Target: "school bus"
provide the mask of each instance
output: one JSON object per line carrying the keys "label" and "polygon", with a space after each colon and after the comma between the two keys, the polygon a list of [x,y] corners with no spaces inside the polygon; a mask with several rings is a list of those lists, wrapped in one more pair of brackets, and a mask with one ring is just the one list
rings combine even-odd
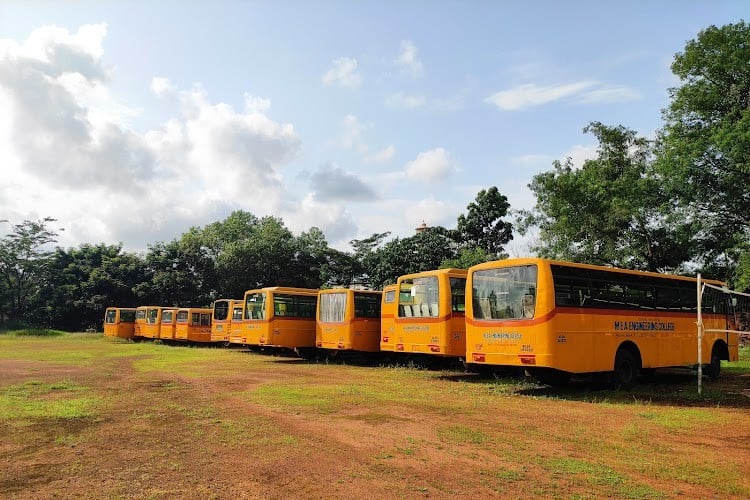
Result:
{"label": "school bus", "polygon": [[136,339],[140,339],[144,337],[145,326],[146,322],[146,316],[147,306],[139,306],[136,308],[134,329],[133,338]]}
{"label": "school bus", "polygon": [[211,341],[216,342],[229,343],[230,341],[232,322],[236,307],[241,311],[243,299],[217,299],[213,305],[213,310],[211,326]]}
{"label": "school bus", "polygon": [[163,309],[161,314],[161,318],[159,332],[159,338],[166,340],[171,340],[175,338],[176,321],[175,320],[175,309]]}
{"label": "school bus", "polygon": [[416,353],[448,357],[464,357],[466,353],[465,334],[465,289],[467,270],[459,269],[439,269],[400,276],[397,281],[398,304],[397,313],[394,323],[394,352]]}
{"label": "school bus", "polygon": [[[136,310],[136,331],[140,337],[158,339],[160,334],[161,321],[162,311],[169,308],[158,306],[139,306]],[[143,315],[142,321],[139,316]]]}
{"label": "school bus", "polygon": [[244,319],[244,313],[245,303],[244,299],[238,299],[234,304],[232,310],[232,315],[230,323],[229,338],[229,344],[239,344],[241,345],[245,343],[244,331],[244,327],[243,323]]}
{"label": "school bus", "polygon": [[387,352],[394,350],[395,328],[395,317],[397,313],[397,285],[386,285],[383,289],[381,301],[381,328],[380,351]]}
{"label": "school bus", "polygon": [[195,342],[211,342],[211,318],[213,311],[211,308],[180,308],[176,310],[176,316],[175,339],[184,341]]}
{"label": "school bus", "polygon": [[251,346],[267,346],[291,348],[315,348],[316,340],[316,314],[318,290],[312,289],[288,287],[268,287],[245,291],[245,306],[242,324],[242,343]]}
{"label": "school bus", "polygon": [[105,310],[104,327],[104,336],[132,339],[134,335],[136,308],[129,308],[109,307]]}
{"label": "school bus", "polygon": [[[619,386],[632,386],[640,373],[664,367],[697,366],[696,279],[692,278],[533,258],[485,262],[470,268],[467,283],[467,361],[472,364],[523,367],[546,383],[557,385],[566,383],[572,374],[611,372]],[[718,376],[721,360],[738,360],[738,334],[710,332],[703,335],[701,364],[707,363],[709,376]],[[719,293],[706,295],[704,321],[707,329],[728,329],[728,317],[732,304]]]}
{"label": "school bus", "polygon": [[316,329],[316,346],[323,349],[339,351],[379,352],[380,348],[381,299],[382,291],[338,289],[319,290]]}
{"label": "school bus", "polygon": [[232,315],[230,323],[230,344],[233,338],[242,337],[243,326],[244,308],[245,303],[243,299],[239,299],[235,303],[232,310]]}

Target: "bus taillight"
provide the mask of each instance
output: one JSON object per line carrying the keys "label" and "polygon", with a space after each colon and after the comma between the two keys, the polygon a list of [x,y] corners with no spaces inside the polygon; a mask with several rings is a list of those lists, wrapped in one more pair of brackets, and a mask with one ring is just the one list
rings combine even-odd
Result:
{"label": "bus taillight", "polygon": [[519,355],[520,360],[521,364],[530,365],[534,365],[536,364],[535,355],[533,354],[525,354],[523,355]]}
{"label": "bus taillight", "polygon": [[430,351],[432,352],[439,353],[440,351],[440,346],[436,345],[429,345]]}
{"label": "bus taillight", "polygon": [[476,362],[485,362],[486,358],[484,353],[473,353],[472,356],[473,361]]}
{"label": "bus taillight", "polygon": [[404,351],[404,344],[396,344],[396,350],[399,351]]}

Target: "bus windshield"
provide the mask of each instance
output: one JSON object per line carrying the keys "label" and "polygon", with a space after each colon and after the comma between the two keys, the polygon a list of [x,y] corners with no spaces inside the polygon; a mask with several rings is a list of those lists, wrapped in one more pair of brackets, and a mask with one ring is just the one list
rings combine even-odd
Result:
{"label": "bus windshield", "polygon": [[228,319],[229,309],[229,301],[216,301],[214,308],[214,319],[221,321]]}
{"label": "bus windshield", "polygon": [[245,319],[265,319],[265,312],[266,294],[262,292],[247,294],[245,313]]}
{"label": "bus windshield", "polygon": [[113,309],[106,311],[105,322],[109,324],[114,324],[116,321],[116,317],[117,311]]}
{"label": "bus windshield", "polygon": [[327,323],[339,323],[344,322],[345,316],[347,297],[345,292],[329,293],[321,294],[319,306],[320,308],[320,321]]}
{"label": "bus windshield", "polygon": [[411,279],[405,279],[401,281],[399,293],[399,317],[438,316],[439,290],[439,285],[437,276],[429,276],[427,277],[419,277]]}
{"label": "bus windshield", "polygon": [[474,271],[472,296],[474,315],[475,319],[520,319],[533,318],[535,310],[537,282],[537,268],[535,265],[507,267]]}

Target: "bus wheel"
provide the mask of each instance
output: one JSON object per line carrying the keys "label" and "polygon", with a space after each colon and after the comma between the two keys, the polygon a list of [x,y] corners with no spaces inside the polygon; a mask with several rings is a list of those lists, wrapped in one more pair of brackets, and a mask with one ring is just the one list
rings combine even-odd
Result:
{"label": "bus wheel", "polygon": [[620,388],[629,388],[633,386],[637,380],[639,369],[638,362],[634,354],[629,350],[625,348],[619,348],[616,354],[614,365],[614,372],[615,384]]}
{"label": "bus wheel", "polygon": [[716,344],[712,349],[711,358],[710,362],[705,368],[705,372],[709,379],[715,380],[720,376],[721,368],[721,360],[718,347]]}

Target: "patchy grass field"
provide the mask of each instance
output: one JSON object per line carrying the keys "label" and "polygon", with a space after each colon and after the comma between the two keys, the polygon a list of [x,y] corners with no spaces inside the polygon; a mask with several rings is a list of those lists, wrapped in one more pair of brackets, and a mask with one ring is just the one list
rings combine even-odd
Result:
{"label": "patchy grass field", "polygon": [[315,363],[236,350],[125,342],[89,334],[70,334],[54,337],[0,335],[0,498],[96,497],[117,498],[328,498],[503,497],[748,498],[750,492],[750,349],[744,348],[741,362],[725,366],[722,379],[704,384],[704,394],[698,397],[695,375],[689,371],[664,373],[631,391],[615,391],[582,382],[560,391],[518,379],[483,379],[458,371],[432,371],[390,366],[371,367]]}

